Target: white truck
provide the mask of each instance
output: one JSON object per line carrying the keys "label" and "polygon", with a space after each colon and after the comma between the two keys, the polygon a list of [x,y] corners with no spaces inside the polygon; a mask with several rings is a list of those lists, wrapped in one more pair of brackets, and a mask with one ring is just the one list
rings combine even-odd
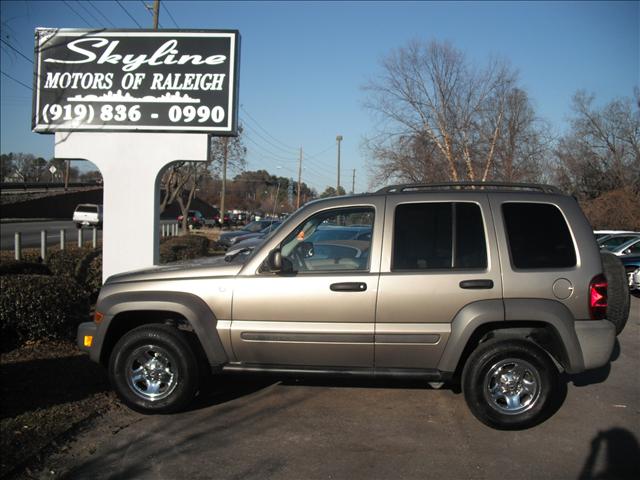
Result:
{"label": "white truck", "polygon": [[73,215],[73,220],[79,230],[84,226],[93,226],[101,228],[103,220],[103,205],[93,204],[79,204],[76,208]]}

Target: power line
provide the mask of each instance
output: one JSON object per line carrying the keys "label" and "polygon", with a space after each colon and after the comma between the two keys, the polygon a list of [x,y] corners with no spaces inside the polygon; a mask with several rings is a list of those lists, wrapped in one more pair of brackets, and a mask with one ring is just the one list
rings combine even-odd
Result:
{"label": "power line", "polygon": [[0,37],[0,42],[5,45],[12,50],[18,54],[26,60],[33,64],[33,60],[25,55],[3,39],[1,38]]}
{"label": "power line", "polygon": [[330,150],[334,148],[335,146],[335,144],[333,142],[332,144],[328,146],[328,147],[321,151],[312,155],[310,155],[306,158],[316,158]]}
{"label": "power line", "polygon": [[[143,5],[146,11],[153,17],[154,15],[152,8],[149,7],[144,0],[140,0],[140,1]],[[162,24],[158,21],[158,26],[159,24],[160,28],[164,28]]]}
{"label": "power line", "polygon": [[244,126],[250,129],[250,131],[271,146],[277,149],[287,155],[293,155],[293,152],[284,149],[271,141],[262,135],[248,123],[244,121]]}
{"label": "power line", "polygon": [[121,3],[119,0],[115,0],[116,2],[120,7],[129,17],[139,28],[143,28],[131,14]]}
{"label": "power line", "polygon": [[89,27],[93,27],[87,20],[86,18],[79,13],[65,0],[63,0],[63,2],[73,13],[84,21]]}
{"label": "power line", "polygon": [[269,133],[266,129],[262,127],[258,121],[249,113],[243,105],[241,105],[241,108],[248,117],[267,135],[275,141],[290,150],[295,151],[297,152],[297,148],[292,147],[279,140]]}
{"label": "power line", "polygon": [[86,7],[85,7],[83,2],[77,2],[77,5],[83,9],[96,23],[99,27],[102,22]]}
{"label": "power line", "polygon": [[0,70],[0,73],[5,76],[21,85],[30,90],[32,90],[32,87],[15,78],[8,74],[3,71]]}
{"label": "power line", "polygon": [[101,10],[95,5],[93,1],[88,1],[88,3],[101,17],[105,19],[105,21],[111,25],[113,27],[115,27],[115,24],[112,23],[109,18],[108,19]]}
{"label": "power line", "polygon": [[163,8],[173,23],[176,27],[176,28],[180,28],[175,20],[173,16],[164,2],[162,3],[161,4],[161,8]]}
{"label": "power line", "polygon": [[297,162],[297,160],[291,157],[287,158],[280,155],[271,151],[267,148],[262,145],[261,145],[245,133],[244,137],[252,143],[259,147],[262,151],[267,153],[270,156],[278,160],[286,162]]}

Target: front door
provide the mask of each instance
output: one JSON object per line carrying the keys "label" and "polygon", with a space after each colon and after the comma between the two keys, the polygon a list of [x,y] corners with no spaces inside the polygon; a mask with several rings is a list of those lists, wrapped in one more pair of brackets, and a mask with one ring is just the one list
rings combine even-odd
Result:
{"label": "front door", "polygon": [[298,366],[365,367],[373,367],[375,309],[381,242],[378,237],[382,227],[384,199],[373,199],[370,205],[362,205],[346,208],[331,208],[313,212],[292,229],[279,245],[284,263],[289,262],[293,272],[279,274],[257,271],[253,275],[237,277],[234,290],[231,331],[231,338],[236,360],[245,364]]}

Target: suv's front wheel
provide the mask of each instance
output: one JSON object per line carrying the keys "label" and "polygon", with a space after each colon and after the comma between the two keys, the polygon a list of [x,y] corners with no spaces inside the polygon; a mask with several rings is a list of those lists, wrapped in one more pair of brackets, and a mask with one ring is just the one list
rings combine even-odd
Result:
{"label": "suv's front wheel", "polygon": [[170,413],[181,409],[191,402],[197,391],[199,374],[197,360],[187,340],[179,329],[166,325],[154,324],[138,327],[125,334],[117,343],[110,357],[109,374],[111,382],[122,401],[132,409],[145,413]]}
{"label": "suv's front wheel", "polygon": [[479,345],[466,362],[462,377],[462,383],[465,399],[472,413],[485,424],[493,427],[507,429],[518,429],[527,428],[544,420],[557,389],[558,371],[546,352],[533,343],[525,340],[514,339],[512,340],[491,340]]}

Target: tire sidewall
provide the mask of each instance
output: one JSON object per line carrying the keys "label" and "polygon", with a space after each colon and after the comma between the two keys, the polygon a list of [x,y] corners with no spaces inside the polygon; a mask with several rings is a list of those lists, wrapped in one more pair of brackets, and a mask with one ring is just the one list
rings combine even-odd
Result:
{"label": "tire sidewall", "polygon": [[[109,377],[113,387],[120,398],[128,407],[143,413],[169,413],[183,409],[195,396],[199,377],[197,361],[189,345],[179,330],[173,327],[161,325],[139,327],[125,334],[118,342],[114,348],[110,357],[109,368]],[[160,347],[166,350],[174,360],[177,377],[177,385],[170,395],[154,402],[141,397],[134,392],[127,379],[127,366],[130,355],[138,348],[145,345],[152,345]]]}
{"label": "tire sidewall", "polygon": [[[463,390],[467,404],[474,416],[487,425],[495,428],[508,430],[529,428],[545,420],[553,397],[556,392],[558,377],[557,369],[544,350],[531,342],[524,340],[499,340],[485,342],[478,347],[468,359],[463,372]],[[535,368],[540,379],[540,393],[534,406],[530,409],[518,414],[508,415],[498,411],[490,405],[484,393],[485,379],[490,369],[497,363],[507,359],[521,359],[531,364]]]}

